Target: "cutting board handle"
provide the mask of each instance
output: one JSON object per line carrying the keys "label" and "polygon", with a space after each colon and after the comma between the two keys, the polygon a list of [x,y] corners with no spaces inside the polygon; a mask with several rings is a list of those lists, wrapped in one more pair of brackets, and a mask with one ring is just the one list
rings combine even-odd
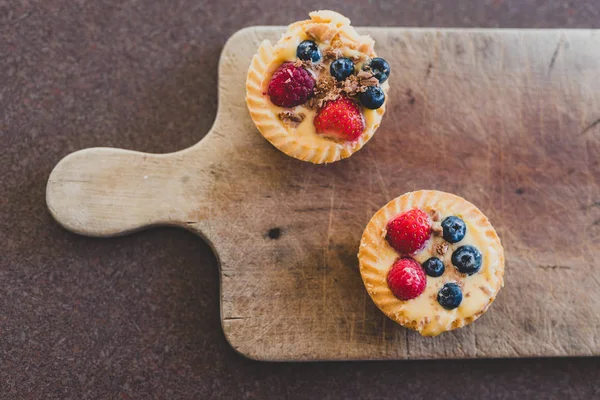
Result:
{"label": "cutting board handle", "polygon": [[[70,154],[60,161],[50,175],[46,192],[47,205],[54,218],[65,228],[79,234],[102,237],[121,235],[153,225],[182,225],[192,212],[189,197],[190,176],[193,172],[185,162],[187,151],[167,154],[151,154],[112,148],[90,148]],[[194,195],[197,201],[198,193],[197,187]]]}

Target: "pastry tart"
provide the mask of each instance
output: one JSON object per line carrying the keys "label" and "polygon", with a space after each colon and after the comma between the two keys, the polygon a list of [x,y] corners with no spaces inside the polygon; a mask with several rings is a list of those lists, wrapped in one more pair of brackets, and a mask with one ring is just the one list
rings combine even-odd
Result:
{"label": "pastry tart", "polygon": [[373,135],[379,126],[385,110],[390,68],[385,60],[376,56],[373,40],[368,36],[358,34],[347,18],[333,11],[317,11],[310,13],[310,19],[291,24],[280,40],[274,45],[267,41],[261,43],[257,53],[253,58],[247,75],[246,88],[246,101],[252,119],[261,134],[277,148],[289,156],[314,163],[330,163],[350,156],[361,148]]}
{"label": "pastry tart", "polygon": [[470,324],[486,312],[503,285],[504,263],[504,252],[499,237],[487,218],[477,207],[459,196],[434,190],[422,190],[405,194],[389,202],[373,216],[363,233],[358,254],[361,275],[365,286],[374,303],[392,320],[425,336],[433,336]]}

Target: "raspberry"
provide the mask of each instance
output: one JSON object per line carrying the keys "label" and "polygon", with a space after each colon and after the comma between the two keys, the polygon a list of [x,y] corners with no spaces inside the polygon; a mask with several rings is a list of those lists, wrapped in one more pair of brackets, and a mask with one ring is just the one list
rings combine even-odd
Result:
{"label": "raspberry", "polygon": [[409,300],[418,297],[425,289],[427,280],[423,269],[416,261],[410,258],[401,258],[394,263],[387,276],[387,282],[390,289],[395,296],[402,300]]}
{"label": "raspberry", "polygon": [[360,108],[356,102],[346,97],[341,97],[333,101],[327,102],[318,112],[314,119],[314,124],[317,132],[329,136],[347,141],[353,141],[359,138],[363,132],[365,127],[365,123]]}
{"label": "raspberry", "polygon": [[268,94],[272,103],[278,106],[287,108],[297,106],[306,102],[314,92],[315,80],[311,74],[302,67],[298,67],[290,62],[284,62],[273,74],[268,86]]}
{"label": "raspberry", "polygon": [[387,227],[386,239],[391,246],[397,251],[402,254],[412,254],[423,248],[426,242],[429,238],[431,234],[431,227],[428,215],[424,212],[418,209],[412,209],[400,215],[388,222]]}

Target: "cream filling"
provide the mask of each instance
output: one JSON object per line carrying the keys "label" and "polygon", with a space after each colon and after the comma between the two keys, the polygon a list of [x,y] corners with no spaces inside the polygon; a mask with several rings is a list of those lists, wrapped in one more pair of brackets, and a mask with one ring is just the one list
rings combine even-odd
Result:
{"label": "cream filling", "polygon": [[[422,263],[431,257],[438,257],[444,262],[445,270],[442,276],[438,277],[426,276],[427,284],[423,293],[416,298],[406,301],[400,301],[401,305],[395,311],[402,311],[405,317],[422,323],[422,334],[428,336],[434,336],[450,329],[453,321],[474,316],[486,308],[491,298],[495,297],[496,291],[492,283],[497,280],[496,273],[497,263],[500,258],[495,249],[486,246],[486,241],[467,220],[463,220],[467,227],[466,235],[460,242],[449,245],[445,255],[439,255],[436,251],[436,246],[444,242],[443,237],[432,235],[424,248],[412,256],[417,262]],[[482,265],[480,270],[472,275],[461,274],[451,262],[452,252],[463,245],[472,245],[482,252]],[[463,294],[462,303],[455,310],[447,310],[438,303],[437,296],[440,289],[448,282],[456,282],[461,286]],[[387,279],[387,273],[399,256],[397,252],[384,239],[379,254],[379,268],[384,272],[383,276]],[[435,209],[440,212],[442,216],[440,223],[447,216],[456,215],[451,210],[441,205]],[[429,210],[424,206],[423,211]]]}
{"label": "cream filling", "polygon": [[[271,77],[283,62],[293,62],[297,61],[296,52],[297,47],[302,41],[311,39],[304,31],[300,25],[290,27],[291,31],[288,31],[284,37],[280,40],[274,48],[274,56],[272,61],[268,68],[262,83],[262,91],[265,97],[265,103],[275,119],[279,119],[278,115],[284,111],[291,111],[297,114],[302,113],[306,116],[298,126],[294,127],[282,123],[282,125],[290,135],[294,136],[300,144],[312,145],[331,144],[332,140],[316,132],[313,121],[317,111],[302,105],[291,108],[284,108],[276,106],[271,102],[267,93],[269,84]],[[365,131],[371,128],[376,128],[380,118],[376,110],[361,108],[365,122]],[[363,57],[368,58],[369,56],[357,50],[346,47],[341,47],[342,52],[345,57]],[[321,62],[324,66],[323,70],[315,72],[316,80],[320,78],[321,74],[329,74],[329,66],[330,62]],[[329,43],[323,42],[318,45],[323,53],[331,47]],[[362,63],[355,64],[355,71],[362,67]],[[387,92],[387,81],[381,87]],[[349,146],[354,142],[346,142]]]}

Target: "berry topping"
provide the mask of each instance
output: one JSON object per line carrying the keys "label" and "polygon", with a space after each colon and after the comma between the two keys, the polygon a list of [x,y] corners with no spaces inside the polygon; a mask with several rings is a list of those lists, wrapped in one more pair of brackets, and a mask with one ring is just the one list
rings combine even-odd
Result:
{"label": "berry topping", "polygon": [[296,55],[300,60],[307,61],[311,61],[315,63],[322,59],[322,54],[319,48],[315,42],[310,40],[305,40],[299,44],[297,48]]}
{"label": "berry topping", "polygon": [[352,60],[348,58],[339,58],[331,63],[330,68],[330,74],[338,81],[342,81],[354,73],[354,64]]}
{"label": "berry topping", "polygon": [[402,254],[407,254],[414,253],[423,248],[426,242],[429,238],[431,234],[431,227],[428,215],[420,209],[412,209],[400,215],[388,222],[386,229],[386,239],[395,250]]}
{"label": "berry topping", "polygon": [[456,243],[460,241],[465,237],[466,231],[466,226],[464,222],[461,218],[454,216],[449,216],[443,220],[441,225],[443,230],[443,238],[450,243]]}
{"label": "berry topping", "polygon": [[463,297],[461,289],[457,283],[452,282],[450,283],[446,283],[438,293],[437,299],[440,305],[447,310],[451,310],[457,308],[461,304]]}
{"label": "berry topping", "polygon": [[440,259],[436,257],[431,257],[422,264],[426,274],[432,277],[439,277],[444,273],[445,269],[444,263]]}
{"label": "berry topping", "polygon": [[315,84],[315,80],[311,74],[303,68],[295,66],[292,62],[285,62],[274,73],[268,86],[268,94],[272,103],[281,107],[293,107],[305,103],[312,94]]}
{"label": "berry topping", "polygon": [[362,68],[366,70],[370,70],[377,79],[381,83],[385,82],[388,78],[390,73],[390,67],[386,60],[382,58],[374,58]]}
{"label": "berry topping", "polygon": [[390,289],[395,296],[402,300],[408,300],[416,298],[425,290],[426,284],[426,276],[421,266],[414,260],[410,258],[401,258],[394,263],[387,276],[387,282]]}
{"label": "berry topping", "polygon": [[363,132],[365,127],[365,123],[360,109],[356,102],[346,97],[341,97],[333,101],[327,102],[318,112],[314,119],[314,125],[318,133],[338,139],[349,141],[353,141],[359,138]]}
{"label": "berry topping", "polygon": [[451,261],[453,265],[457,268],[459,272],[467,274],[472,275],[476,273],[480,270],[482,263],[482,255],[480,251],[473,246],[469,245],[465,245],[460,247],[452,253]]}
{"label": "berry topping", "polygon": [[376,109],[380,108],[383,104],[385,100],[385,95],[382,89],[378,86],[370,86],[363,92],[359,94],[359,99],[361,103],[365,108],[372,109]]}

